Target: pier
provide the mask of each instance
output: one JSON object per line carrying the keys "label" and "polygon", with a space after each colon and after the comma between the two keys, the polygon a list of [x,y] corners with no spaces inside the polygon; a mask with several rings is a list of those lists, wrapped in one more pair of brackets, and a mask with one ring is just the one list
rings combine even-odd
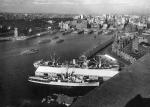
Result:
{"label": "pier", "polygon": [[13,37],[15,36],[7,37],[0,37],[0,41],[5,41],[18,40],[25,40],[38,37],[43,36],[48,34],[52,34],[52,31],[48,31],[50,30],[46,31],[40,32],[39,33],[29,36],[21,36]]}
{"label": "pier", "polygon": [[100,51],[104,49],[113,43],[113,36],[109,37],[106,38],[102,41],[92,48],[84,52],[82,55],[84,55],[88,58],[89,58],[95,55]]}

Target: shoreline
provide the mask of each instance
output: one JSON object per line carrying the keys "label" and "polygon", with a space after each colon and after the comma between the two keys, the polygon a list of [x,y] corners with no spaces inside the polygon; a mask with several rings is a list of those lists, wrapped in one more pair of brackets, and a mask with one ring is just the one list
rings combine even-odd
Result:
{"label": "shoreline", "polygon": [[7,41],[15,41],[13,40],[17,41],[21,40],[25,40],[37,37],[43,36],[50,33],[50,34],[54,33],[50,31],[43,31],[45,32],[41,32],[30,36],[23,36],[13,37],[15,36],[7,37],[0,37],[0,42]]}

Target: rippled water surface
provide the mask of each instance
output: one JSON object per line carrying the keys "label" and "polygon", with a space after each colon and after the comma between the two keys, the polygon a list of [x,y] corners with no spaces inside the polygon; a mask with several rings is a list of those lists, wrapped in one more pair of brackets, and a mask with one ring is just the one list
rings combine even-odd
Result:
{"label": "rippled water surface", "polygon": [[[15,41],[1,42],[0,45],[0,104],[8,105],[15,104],[19,104],[20,101],[27,102],[25,103],[30,103],[31,98],[33,102],[39,98],[39,92],[41,96],[42,95],[46,94],[46,90],[44,89],[49,90],[45,88],[40,87],[40,88],[36,90],[37,87],[33,85],[27,81],[29,75],[34,75],[35,70],[33,66],[33,62],[40,59],[50,59],[50,55],[51,55],[55,52],[56,56],[58,56],[63,60],[70,60],[73,58],[78,57],[82,53],[88,49],[91,48],[99,42],[102,40],[98,37],[95,39],[93,35],[78,35],[72,34],[66,35],[64,36],[59,33],[58,34],[52,35],[48,35],[41,37],[33,38],[28,40],[22,41]],[[34,54],[28,55],[21,55],[21,52],[31,48],[35,48],[39,50],[39,52]],[[58,40],[59,39],[64,39],[64,42],[60,43],[56,43],[57,40],[52,40],[53,36],[59,36]],[[50,39],[53,41],[46,43],[42,44],[38,44],[39,40]]]}

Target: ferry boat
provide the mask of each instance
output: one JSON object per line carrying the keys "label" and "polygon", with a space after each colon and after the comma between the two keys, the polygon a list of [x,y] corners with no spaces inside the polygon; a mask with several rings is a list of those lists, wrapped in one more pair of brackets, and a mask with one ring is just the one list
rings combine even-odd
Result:
{"label": "ferry boat", "polygon": [[[95,87],[99,86],[102,82],[107,80],[114,76],[114,75],[118,74],[118,65],[115,64],[117,63],[111,60],[113,59],[109,59],[110,62],[109,63],[107,58],[106,60],[105,63],[103,58],[100,58],[102,56],[97,56],[97,57],[101,59],[97,60],[99,59],[94,59],[88,60],[83,57],[79,60],[78,59],[78,64],[75,59],[73,59],[72,64],[64,65],[66,64],[58,64],[55,62],[51,61],[45,65],[44,64],[39,65],[35,72],[35,76],[30,76],[28,80],[30,82],[40,84],[53,86],[70,87]],[[37,67],[36,65],[35,67]],[[93,61],[94,60],[96,61]]]}

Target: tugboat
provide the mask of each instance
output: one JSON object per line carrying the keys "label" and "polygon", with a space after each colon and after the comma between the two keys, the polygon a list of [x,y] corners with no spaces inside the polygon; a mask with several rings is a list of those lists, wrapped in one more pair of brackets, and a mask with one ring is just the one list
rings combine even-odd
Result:
{"label": "tugboat", "polygon": [[53,63],[50,63],[44,66],[43,65],[39,65],[39,66],[35,72],[35,76],[30,76],[28,80],[29,82],[46,85],[53,86],[72,88],[75,87],[95,87],[99,86],[102,82],[107,80],[114,76],[114,75],[118,74],[118,66],[115,61],[114,61],[111,59],[102,58],[101,56],[96,56],[98,57],[90,60],[87,60],[86,57],[83,57],[77,60],[73,59],[73,61],[69,64],[59,64],[55,61],[56,62],[51,61],[49,61]]}

